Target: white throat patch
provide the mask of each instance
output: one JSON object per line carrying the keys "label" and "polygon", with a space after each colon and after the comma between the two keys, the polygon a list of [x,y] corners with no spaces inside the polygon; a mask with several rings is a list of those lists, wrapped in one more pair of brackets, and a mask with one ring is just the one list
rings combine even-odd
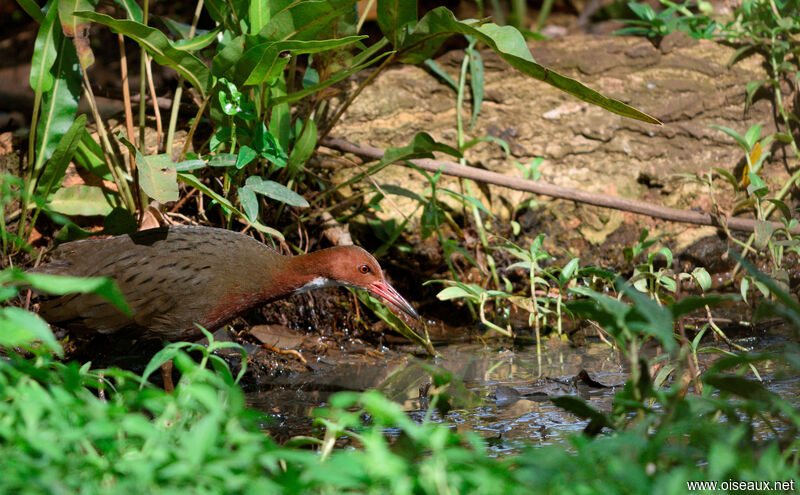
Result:
{"label": "white throat patch", "polygon": [[342,285],[342,284],[336,282],[326,278],[322,277],[317,277],[294,291],[293,294],[299,294],[304,293],[311,290]]}

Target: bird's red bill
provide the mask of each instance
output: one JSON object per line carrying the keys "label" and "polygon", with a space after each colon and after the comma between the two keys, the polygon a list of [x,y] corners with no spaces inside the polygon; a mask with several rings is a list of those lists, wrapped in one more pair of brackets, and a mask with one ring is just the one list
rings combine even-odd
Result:
{"label": "bird's red bill", "polygon": [[415,319],[419,319],[419,315],[414,309],[392,286],[385,282],[374,282],[369,288],[370,292],[374,293]]}

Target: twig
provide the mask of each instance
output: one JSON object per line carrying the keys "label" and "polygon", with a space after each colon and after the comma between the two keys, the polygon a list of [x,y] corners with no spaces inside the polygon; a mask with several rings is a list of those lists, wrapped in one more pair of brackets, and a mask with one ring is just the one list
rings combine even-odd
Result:
{"label": "twig", "polygon": [[[728,229],[747,232],[755,232],[755,219],[734,217],[719,218],[711,214],[670,208],[642,201],[596,193],[535,181],[513,177],[444,160],[426,159],[407,160],[421,169],[434,173],[441,170],[443,174],[470,179],[485,183],[571,201],[639,214],[674,222],[721,227],[726,225]],[[375,147],[355,144],[339,138],[325,138],[321,144],[329,148],[379,161],[385,151]],[[791,231],[800,235],[800,226]],[[782,228],[783,224],[771,222],[777,228]]]}

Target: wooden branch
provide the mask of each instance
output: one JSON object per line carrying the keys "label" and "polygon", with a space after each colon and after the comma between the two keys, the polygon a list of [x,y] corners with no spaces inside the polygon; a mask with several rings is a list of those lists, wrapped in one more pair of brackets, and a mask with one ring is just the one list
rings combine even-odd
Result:
{"label": "wooden branch", "polygon": [[[755,232],[755,218],[726,217],[722,219],[707,213],[670,208],[642,201],[595,193],[505,175],[444,160],[424,159],[414,159],[409,161],[424,170],[435,173],[441,170],[445,174],[509,188],[576,202],[639,214],[674,222],[713,226],[722,228],[724,223],[728,229],[746,232]],[[328,148],[357,155],[364,158],[379,160],[385,152],[381,149],[366,145],[358,145],[339,138],[325,138],[321,144]],[[772,222],[776,228],[783,228],[783,223]],[[791,233],[800,233],[800,229],[793,229]]]}

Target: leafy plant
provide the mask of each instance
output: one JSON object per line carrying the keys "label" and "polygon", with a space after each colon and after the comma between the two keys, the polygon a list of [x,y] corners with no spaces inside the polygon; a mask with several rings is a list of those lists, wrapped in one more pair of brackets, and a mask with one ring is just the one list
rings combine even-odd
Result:
{"label": "leafy plant", "polygon": [[[657,12],[647,3],[627,2],[629,10],[639,19],[617,19],[630,26],[616,31],[616,35],[626,35],[645,36],[649,38],[662,37],[675,31],[683,31],[693,38],[698,39],[713,39],[718,26],[705,14],[694,14],[689,10],[693,4],[689,2],[677,4],[669,0],[660,0],[666,8]],[[708,10],[710,4],[700,0],[701,8]]]}

